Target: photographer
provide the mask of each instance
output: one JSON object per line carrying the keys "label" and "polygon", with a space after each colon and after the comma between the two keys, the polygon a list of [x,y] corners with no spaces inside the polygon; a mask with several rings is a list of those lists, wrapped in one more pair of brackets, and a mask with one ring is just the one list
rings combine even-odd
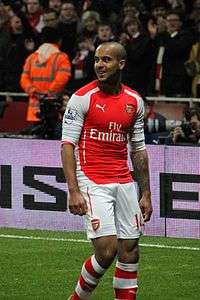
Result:
{"label": "photographer", "polygon": [[49,96],[44,94],[37,95],[40,102],[40,107],[39,105],[40,112],[35,115],[41,120],[36,122],[32,125],[16,133],[19,135],[31,136],[31,138],[50,139],[56,140],[60,140],[62,133],[62,123],[63,115],[65,111],[67,103],[69,99],[70,95],[69,91],[65,90],[61,93],[53,96]]}
{"label": "photographer", "polygon": [[171,129],[171,122],[170,123],[168,122],[173,120],[167,120],[163,115],[156,111],[155,112],[154,103],[149,101],[144,97],[143,96],[145,109],[144,122],[145,144],[160,144],[160,139],[159,141],[160,136],[165,137],[170,134],[169,133],[169,129]]}
{"label": "photographer", "polygon": [[43,122],[43,126],[44,138],[46,134],[46,137],[52,139],[60,140],[62,136],[62,121],[64,113],[66,109],[67,103],[68,102],[70,97],[70,93],[67,91],[63,91],[61,95],[59,95],[59,98],[55,99],[52,106],[50,107],[48,106],[49,102],[48,101],[46,102],[47,106],[44,106]]}
{"label": "photographer", "polygon": [[185,116],[183,121],[181,125],[176,127],[171,131],[170,136],[166,141],[167,144],[193,144],[200,145],[200,110],[196,108],[189,110],[185,112]]}

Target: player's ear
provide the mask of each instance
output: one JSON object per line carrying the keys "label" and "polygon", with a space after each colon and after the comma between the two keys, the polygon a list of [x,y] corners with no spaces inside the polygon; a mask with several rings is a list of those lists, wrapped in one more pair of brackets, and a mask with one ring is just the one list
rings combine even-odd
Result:
{"label": "player's ear", "polygon": [[119,67],[121,71],[125,66],[126,62],[126,60],[120,60],[119,63]]}

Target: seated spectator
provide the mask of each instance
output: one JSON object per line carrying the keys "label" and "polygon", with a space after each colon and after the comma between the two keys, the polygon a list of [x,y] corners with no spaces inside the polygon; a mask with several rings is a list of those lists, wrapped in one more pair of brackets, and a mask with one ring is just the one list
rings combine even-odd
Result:
{"label": "seated spectator", "polygon": [[169,138],[165,140],[167,144],[191,144],[200,145],[200,110],[196,108],[195,109],[191,109],[185,112],[185,115],[183,121],[180,126],[176,126],[171,132]]}

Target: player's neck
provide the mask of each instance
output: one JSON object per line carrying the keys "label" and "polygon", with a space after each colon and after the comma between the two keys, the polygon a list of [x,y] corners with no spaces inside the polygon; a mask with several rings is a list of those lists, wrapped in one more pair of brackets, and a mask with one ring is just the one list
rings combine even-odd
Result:
{"label": "player's neck", "polygon": [[112,78],[111,80],[104,82],[99,81],[98,84],[99,87],[104,93],[114,95],[119,94],[121,90],[121,76],[117,77],[119,78]]}

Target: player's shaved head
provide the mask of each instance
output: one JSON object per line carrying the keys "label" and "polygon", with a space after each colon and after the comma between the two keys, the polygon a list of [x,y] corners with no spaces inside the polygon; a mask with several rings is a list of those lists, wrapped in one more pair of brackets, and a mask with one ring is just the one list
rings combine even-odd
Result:
{"label": "player's shaved head", "polygon": [[123,45],[117,42],[111,41],[113,42],[105,42],[101,44],[97,47],[97,50],[101,48],[110,48],[108,49],[112,50],[113,54],[119,61],[122,60],[126,60],[127,56],[126,51]]}

